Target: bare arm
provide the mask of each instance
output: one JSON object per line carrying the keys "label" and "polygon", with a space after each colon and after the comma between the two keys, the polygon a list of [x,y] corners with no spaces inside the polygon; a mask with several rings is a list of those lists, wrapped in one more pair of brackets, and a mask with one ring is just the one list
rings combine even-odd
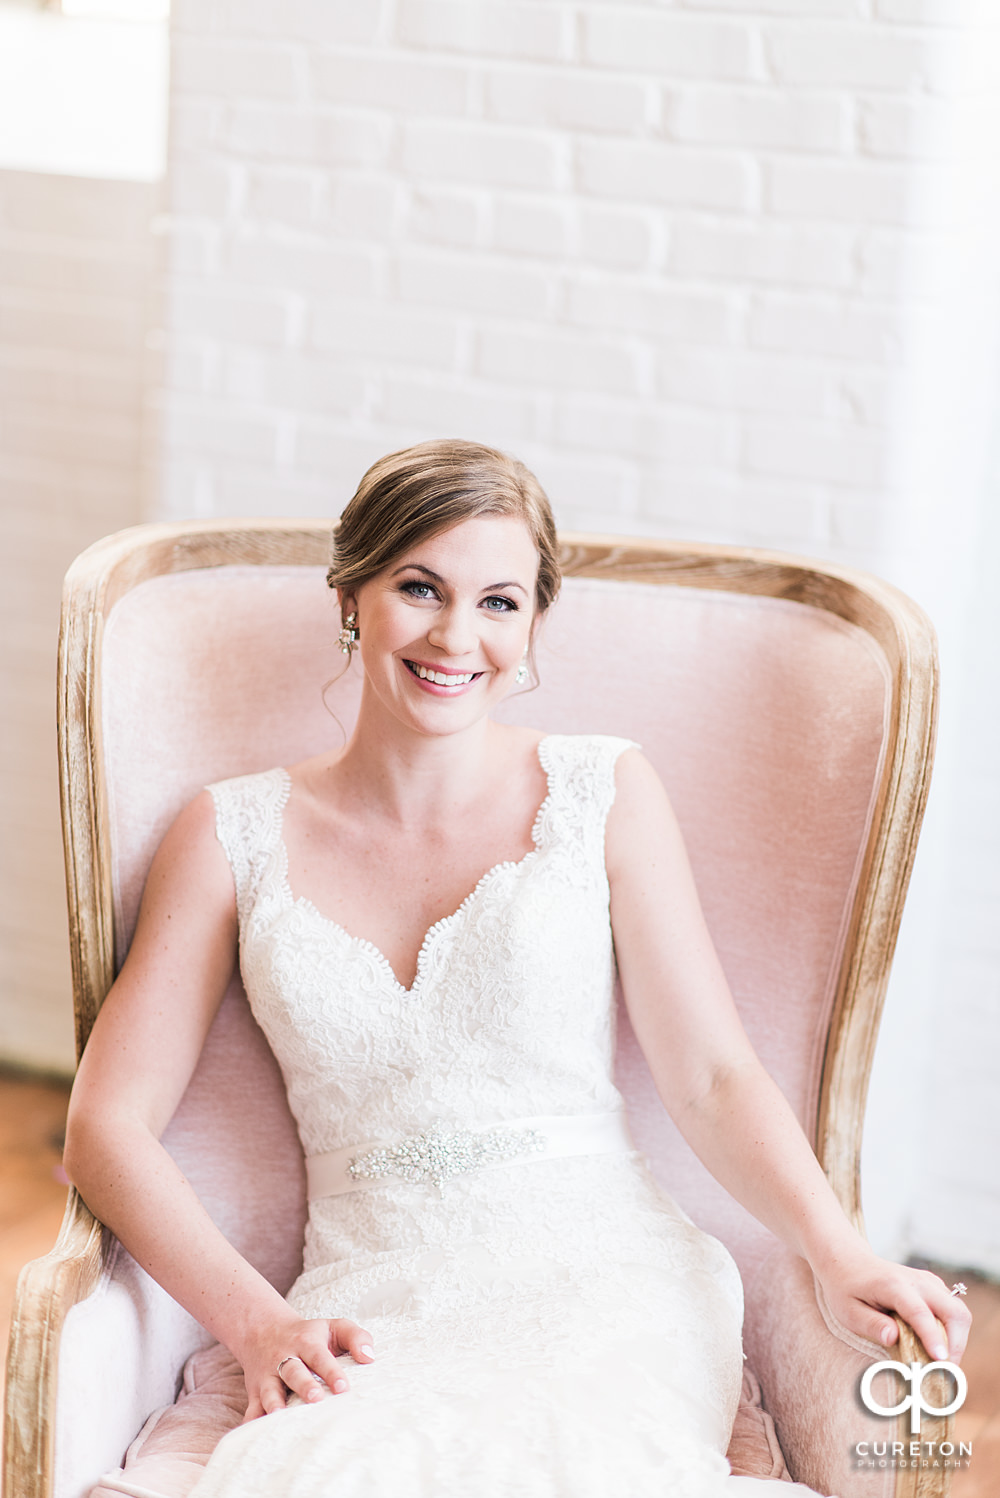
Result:
{"label": "bare arm", "polygon": [[[321,1397],[313,1371],[336,1392],[347,1384],[334,1353],[349,1351],[361,1362],[371,1358],[360,1350],[371,1339],[351,1322],[302,1322],[278,1292],[226,1241],[159,1140],[188,1084],[234,967],[237,945],[237,919],[232,875],[215,835],[213,803],[207,791],[191,803],[172,826],[153,860],[132,945],[126,961],[101,1010],[82,1059],[70,1102],[65,1159],[67,1172],[94,1213],[113,1230],[136,1260],[238,1358],[245,1371],[250,1399],[249,1417],[284,1405],[284,1384],[310,1399]],[[291,1353],[299,1360],[288,1365],[281,1380],[274,1373],[278,1361]]]}
{"label": "bare arm", "polygon": [[[702,914],[679,828],[659,779],[641,754],[630,750],[618,760],[616,801],[608,821],[607,860],[616,951],[630,1017],[663,1101],[692,1148],[731,1194],[812,1266],[838,1319],[858,1334],[889,1346],[898,1332],[888,1312],[895,1311],[915,1328],[932,1357],[959,1357],[964,1349],[971,1317],[936,1276],[890,1264],[878,1258],[846,1218],[787,1101],[758,1060],[743,1029]],[[944,1345],[936,1318],[945,1325],[949,1344]]]}

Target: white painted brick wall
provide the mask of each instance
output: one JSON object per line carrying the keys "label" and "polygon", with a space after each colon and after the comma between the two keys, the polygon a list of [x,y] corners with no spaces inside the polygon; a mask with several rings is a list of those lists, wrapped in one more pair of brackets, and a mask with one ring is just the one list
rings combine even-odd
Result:
{"label": "white painted brick wall", "polygon": [[[460,388],[471,434],[491,440],[491,410],[524,439],[567,524],[589,514],[576,489],[561,491],[554,473],[572,473],[573,441],[552,417],[550,386],[633,398],[636,418],[663,419],[678,404],[719,425],[719,440],[705,445],[703,479],[726,489],[780,465],[818,486],[796,531],[811,547],[874,563],[851,519],[886,481],[877,448],[888,405],[849,381],[902,366],[906,329],[922,296],[911,270],[940,227],[933,175],[945,154],[957,31],[918,14],[860,20],[853,0],[766,0],[670,7],[549,0],[401,0],[396,6],[258,0],[244,5],[179,3],[174,26],[168,403],[197,404],[200,421],[171,423],[164,482],[171,509],[212,508],[245,477],[296,504],[338,509],[351,486],[348,452],[372,452],[452,427]],[[308,356],[309,380],[233,385],[228,356],[252,352],[287,367],[288,355]],[[727,435],[732,410],[771,414],[799,458],[767,458],[760,428],[748,425],[735,443]],[[648,512],[650,524],[718,534],[708,510],[688,509],[677,492]],[[611,454],[629,474],[630,506],[652,491],[650,457],[617,437]],[[712,349],[732,349],[732,369],[682,386],[682,370],[707,372]],[[240,452],[232,406],[263,435]],[[330,461],[328,494],[319,485],[319,452]],[[520,416],[512,427],[507,397],[516,383]],[[669,485],[670,459],[657,459],[656,481]]]}
{"label": "white painted brick wall", "polygon": [[943,90],[951,84],[958,27],[942,33],[928,28],[913,30],[850,22],[839,25],[768,25],[763,30],[764,53],[776,83],[800,87],[825,87],[913,92]]}
{"label": "white painted brick wall", "polygon": [[[871,567],[912,587],[940,620],[951,682],[945,725],[969,651],[962,545],[988,427],[987,292],[1000,258],[995,224],[973,224],[997,195],[996,125],[987,117],[969,129],[976,94],[991,109],[999,51],[987,10],[936,0],[371,0],[176,0],[161,510],[164,514],[338,512],[366,464],[388,449],[447,432],[510,446],[538,469],[563,524],[781,545]],[[901,1077],[914,1075],[933,1027],[937,988],[960,958],[977,972],[962,1023],[995,1073],[1000,1066],[1000,1016],[991,1018],[1000,954],[979,941],[997,854],[942,811],[932,845],[935,872],[921,877],[873,1098],[873,1226],[884,1244],[934,1251],[936,1233],[895,1156]],[[958,729],[945,733],[943,786],[972,783]],[[983,874],[960,900],[938,881],[964,850]],[[986,1063],[955,1100],[971,1129],[986,1106]],[[978,1196],[1000,1215],[1000,1178],[980,1163]],[[976,197],[961,180],[992,149]],[[936,1184],[951,1192],[945,1160],[935,1158]]]}
{"label": "white painted brick wall", "polygon": [[665,89],[663,104],[664,121],[671,138],[693,144],[731,146],[811,153],[844,152],[851,150],[853,111],[851,98],[842,93],[819,94],[768,89],[709,86]]}
{"label": "white painted brick wall", "polygon": [[403,46],[470,53],[478,57],[509,57],[519,62],[552,60],[567,55],[571,45],[572,17],[568,7],[515,0],[479,0],[472,5],[466,0],[404,0],[399,12],[398,37]]}
{"label": "white painted brick wall", "polygon": [[157,207],[157,189],[145,184],[0,171],[0,491],[3,497],[4,539],[0,559],[0,610],[4,648],[0,664],[0,716],[4,722],[0,810],[0,1053],[4,1060],[48,1070],[72,1068],[74,1052],[55,737],[55,664],[62,575],[75,555],[98,537],[141,519],[141,440],[154,244],[150,224]]}

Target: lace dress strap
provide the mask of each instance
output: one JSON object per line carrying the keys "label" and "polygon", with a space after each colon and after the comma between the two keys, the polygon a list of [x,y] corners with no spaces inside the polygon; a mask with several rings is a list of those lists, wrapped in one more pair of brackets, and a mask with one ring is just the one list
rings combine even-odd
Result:
{"label": "lace dress strap", "polygon": [[282,813],[290,792],[290,781],[286,770],[278,768],[209,784],[207,788],[212,796],[216,811],[216,834],[231,866],[235,884],[240,931],[262,888],[283,872]]}
{"label": "lace dress strap", "polygon": [[583,866],[604,872],[604,842],[606,821],[615,798],[615,767],[618,757],[627,749],[641,747],[634,741],[619,736],[595,735],[549,735],[540,742],[539,755],[549,780],[550,791],[539,820],[539,841],[556,840],[574,849]]}

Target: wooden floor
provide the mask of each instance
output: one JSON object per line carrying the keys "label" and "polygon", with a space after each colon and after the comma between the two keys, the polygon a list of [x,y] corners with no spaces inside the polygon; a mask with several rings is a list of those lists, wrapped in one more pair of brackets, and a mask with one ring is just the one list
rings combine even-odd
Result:
{"label": "wooden floor", "polygon": [[[23,1263],[46,1252],[55,1242],[67,1193],[60,1167],[62,1138],[68,1088],[62,1084],[0,1073],[0,1326],[5,1347],[17,1274]],[[968,1286],[968,1302],[976,1321],[964,1365],[969,1385],[968,1399],[956,1419],[956,1440],[973,1442],[973,1456],[969,1470],[955,1473],[951,1498],[1000,1498],[1000,1286],[982,1281],[968,1271],[941,1270],[949,1282],[960,1277]]]}

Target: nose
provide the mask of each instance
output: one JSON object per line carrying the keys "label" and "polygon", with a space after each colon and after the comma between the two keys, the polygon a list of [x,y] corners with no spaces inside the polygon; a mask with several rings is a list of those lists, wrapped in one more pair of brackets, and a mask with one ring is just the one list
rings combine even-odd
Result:
{"label": "nose", "polygon": [[478,635],[474,627],[474,614],[460,603],[445,605],[437,614],[427,633],[428,643],[452,658],[472,653],[478,648]]}

